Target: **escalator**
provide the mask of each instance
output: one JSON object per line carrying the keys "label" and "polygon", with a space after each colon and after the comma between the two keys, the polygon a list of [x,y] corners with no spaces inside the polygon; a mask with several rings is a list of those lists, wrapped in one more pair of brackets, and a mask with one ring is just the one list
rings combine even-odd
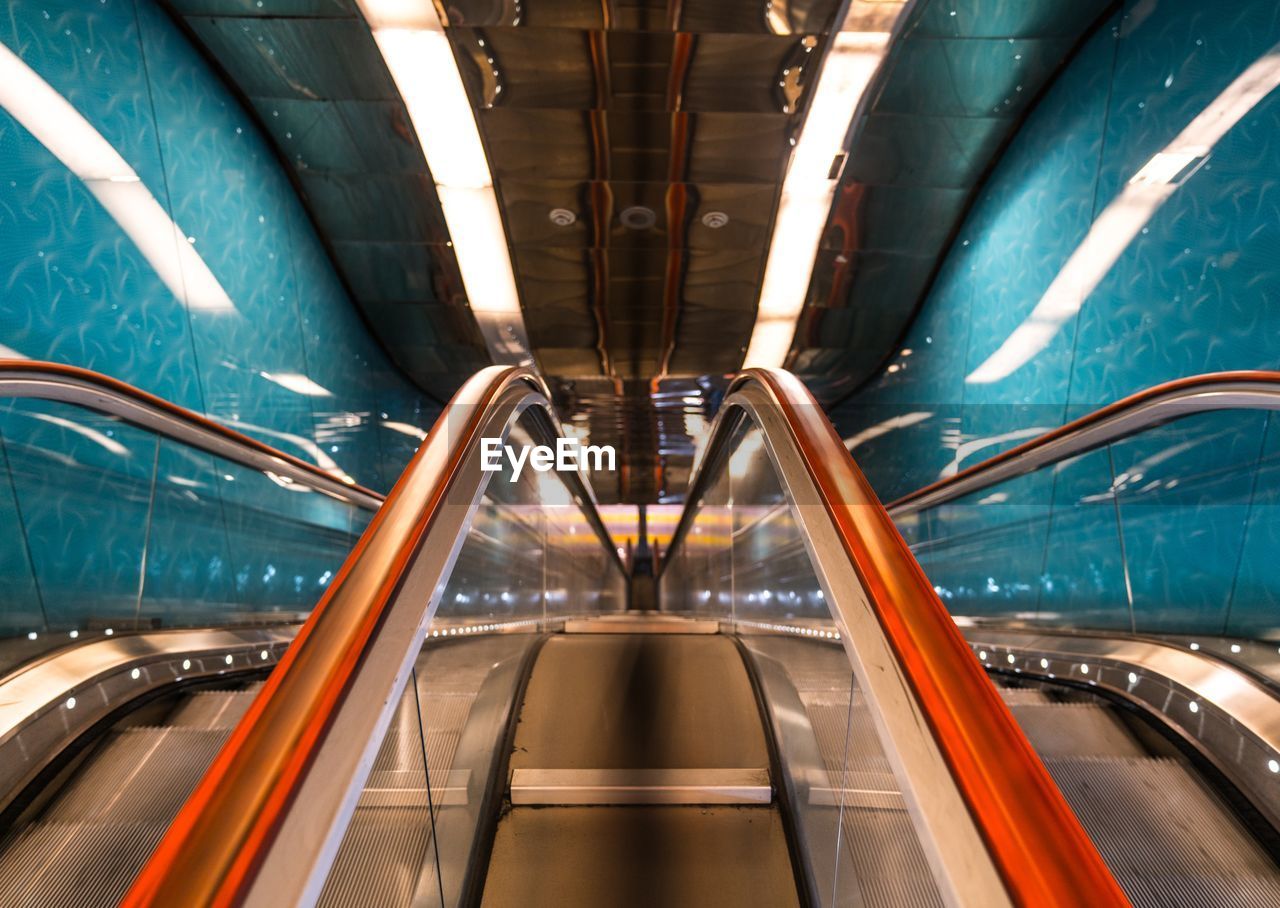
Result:
{"label": "escalator", "polygon": [[11,825],[0,860],[0,904],[77,906],[92,900],[107,904],[121,896],[262,686],[259,682],[236,688],[190,692],[139,709],[100,738],[60,772]]}
{"label": "escalator", "polygon": [[1050,685],[1022,684],[1001,679],[1004,699],[1071,806],[1133,902],[1148,904],[1266,906],[1280,902],[1280,872],[1277,868],[1274,836],[1258,818],[1249,816],[1249,826],[1181,750],[1140,717],[1089,694]]}
{"label": "escalator", "polygon": [[508,809],[498,824],[480,903],[487,906],[696,904],[703,905],[799,905],[782,812],[772,797],[770,751],[749,677],[734,642],[718,633],[686,634],[677,621],[664,633],[636,633],[616,624],[603,631],[557,635],[542,648],[522,704],[510,761]]}
{"label": "escalator", "polygon": [[[627,577],[580,474],[483,472],[479,439],[552,444],[558,432],[545,387],[527,371],[493,368],[464,386],[304,623],[238,615],[233,628],[85,630],[83,640],[45,651],[0,679],[0,762],[7,766],[0,845],[0,903],[18,905],[284,904],[445,906],[462,905],[1268,905],[1280,902],[1274,775],[1280,758],[1280,693],[1246,667],[1166,639],[955,622],[804,389],[783,373],[744,374],[728,392],[657,579],[661,612],[627,609]],[[149,430],[232,457],[231,434],[195,435],[173,428],[185,418],[174,407]],[[143,418],[119,402],[109,413],[135,427]],[[322,481],[286,459],[298,484]]]}

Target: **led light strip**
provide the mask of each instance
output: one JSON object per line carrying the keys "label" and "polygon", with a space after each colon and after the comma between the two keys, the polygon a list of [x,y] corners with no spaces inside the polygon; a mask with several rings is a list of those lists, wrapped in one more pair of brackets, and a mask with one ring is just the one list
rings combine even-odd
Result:
{"label": "led light strip", "polygon": [[746,627],[761,630],[837,641],[842,638],[838,631],[826,628],[802,625],[762,622],[743,619],[735,619],[733,623],[738,627]]}
{"label": "led light strip", "polygon": [[814,90],[814,95],[785,177],[774,227],[759,301],[757,317],[743,367],[781,367],[790,348],[807,293],[823,229],[829,215],[839,175],[835,165],[844,148],[851,120],[860,100],[884,56],[890,33],[847,30],[851,17],[833,37]]}
{"label": "led light strip", "polygon": [[503,225],[490,170],[473,112],[442,21],[431,0],[357,0],[407,109],[436,187],[469,302],[495,363],[533,364]]}

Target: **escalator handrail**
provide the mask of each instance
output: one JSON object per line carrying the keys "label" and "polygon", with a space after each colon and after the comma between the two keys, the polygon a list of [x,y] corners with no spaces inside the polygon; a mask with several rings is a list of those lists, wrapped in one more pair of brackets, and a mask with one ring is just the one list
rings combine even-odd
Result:
{"label": "escalator handrail", "polygon": [[928,509],[1093,450],[1115,440],[1126,438],[1174,420],[1201,413],[1229,409],[1280,410],[1280,372],[1256,370],[1207,373],[1161,383],[1139,391],[888,503],[888,513],[897,518]]}
{"label": "escalator handrail", "polygon": [[[434,525],[446,525],[471,498],[457,481],[474,462],[481,435],[492,414],[527,405],[550,410],[550,394],[544,382],[527,368],[494,366],[483,370],[462,386],[434,426],[258,696],[175,819],[122,903],[127,906],[238,903],[248,895],[290,811],[305,799],[298,793],[306,784],[338,789],[348,780],[307,778],[325,743],[348,747],[331,728],[342,709],[375,711],[381,704],[345,701],[363,670],[387,655],[379,637],[398,605],[426,612],[427,602],[404,603],[399,593],[420,553],[431,549],[427,538]],[[289,863],[320,861],[322,856],[289,852]],[[301,897],[298,892],[271,893],[286,903]],[[589,495],[580,501],[583,508],[595,512]],[[394,619],[403,623],[406,612],[398,612]]]}
{"label": "escalator handrail", "polygon": [[894,524],[816,401],[798,379],[782,370],[752,369],[739,374],[731,384],[691,488],[687,505],[668,549],[667,566],[687,532],[697,507],[724,463],[739,423],[731,412],[734,393],[751,384],[762,386],[790,429],[790,439],[772,439],[773,443],[791,444],[805,465],[813,489],[833,524],[882,628],[913,691],[954,780],[1013,902],[1024,905],[1127,905],[1126,897],[959,631]]}
{"label": "escalator handrail", "polygon": [[201,415],[107,375],[71,365],[35,360],[0,359],[0,396],[46,400],[74,405],[119,419],[124,422],[257,471],[278,475],[305,487],[368,510],[375,510],[383,503],[383,495],[359,485],[340,471],[330,472]]}

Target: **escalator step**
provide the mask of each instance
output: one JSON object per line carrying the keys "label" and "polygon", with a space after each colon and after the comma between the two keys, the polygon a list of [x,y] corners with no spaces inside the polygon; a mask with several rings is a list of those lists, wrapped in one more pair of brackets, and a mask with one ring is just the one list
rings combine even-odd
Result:
{"label": "escalator step", "polygon": [[256,696],[256,692],[234,691],[202,691],[194,694],[183,700],[166,720],[166,725],[205,729],[224,729],[233,728],[243,716]]}
{"label": "escalator step", "polygon": [[1079,703],[1044,703],[1040,704],[1011,704],[1011,710],[1028,739],[1042,758],[1103,756],[1143,758],[1148,754],[1107,707],[1095,704]]}
{"label": "escalator step", "polygon": [[1256,877],[1169,876],[1135,877],[1131,875],[1117,874],[1117,879],[1136,908],[1273,908],[1280,903],[1280,885],[1274,878]]}
{"label": "escalator step", "polygon": [[429,859],[430,818],[424,805],[420,808],[358,808],[348,828],[319,901],[322,908],[337,908],[341,906],[410,905],[418,879]]}
{"label": "escalator step", "polygon": [[1047,696],[1045,692],[1037,688],[999,687],[999,691],[1006,704],[1010,706],[1021,705],[1047,705],[1054,702]]}
{"label": "escalator step", "polygon": [[84,768],[59,795],[47,814],[48,819],[65,822],[107,820],[115,823],[154,822],[165,824],[170,822],[204,773],[229,735],[230,729],[217,729],[136,727],[113,733],[99,750],[91,755]]}
{"label": "escalator step", "polygon": [[116,905],[165,831],[167,823],[43,822],[27,827],[0,856],[0,904],[14,908],[96,908]]}
{"label": "escalator step", "polygon": [[804,703],[815,735],[829,772],[839,773],[846,762],[848,771],[874,774],[892,777],[892,767],[884,753],[869,709],[856,704],[850,711],[847,695],[842,702],[820,702],[803,693],[801,698]]}
{"label": "escalator step", "polygon": [[[1173,758],[1046,757],[1046,766],[1118,879],[1132,887],[1127,890],[1135,903],[1154,905],[1189,904],[1249,904],[1238,901],[1235,893],[1280,893],[1280,876],[1266,854],[1221,802]],[[1266,904],[1280,904],[1279,900],[1269,895]]]}

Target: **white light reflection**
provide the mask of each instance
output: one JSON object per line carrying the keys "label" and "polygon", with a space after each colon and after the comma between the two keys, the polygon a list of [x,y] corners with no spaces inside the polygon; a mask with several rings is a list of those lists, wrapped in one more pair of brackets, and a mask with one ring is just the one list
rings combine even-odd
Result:
{"label": "white light reflection", "polygon": [[908,413],[893,417],[867,428],[845,440],[845,447],[851,452],[863,444],[896,430],[913,426],[930,418],[935,414],[922,411]]}
{"label": "white light reflection", "polygon": [[965,379],[974,384],[992,383],[1006,378],[1041,352],[1076,313],[1145,225],[1186,179],[1207,160],[1215,144],[1235,125],[1280,84],[1280,44],[1275,45],[1231,83],[1177,137],[1151,159],[1131,178],[1122,191],[1100,214],[1030,314],[997,349]]}
{"label": "white light reflection", "polygon": [[[355,480],[340,467],[329,454],[324,451],[312,440],[302,436],[236,420],[213,417],[228,427],[290,442],[305,452],[318,467],[342,481],[349,484],[354,484]],[[234,481],[234,475],[228,474],[225,478],[229,481]]]}
{"label": "white light reflection", "polygon": [[470,103],[443,22],[432,0],[357,0],[406,107],[437,190],[469,304],[475,312],[499,314],[510,327],[509,336],[486,339],[496,361],[527,358],[521,309],[504,227],[494,191],[491,172]]}
{"label": "white light reflection", "polygon": [[327,397],[332,396],[332,392],[312,380],[308,377],[299,373],[269,373],[261,370],[258,374],[263,378],[295,393],[308,396]]}
{"label": "white light reflection", "polygon": [[790,347],[807,291],[821,235],[828,217],[839,176],[837,164],[857,105],[885,53],[889,32],[841,31],[834,36],[821,70],[808,113],[786,173],[773,230],[759,302],[757,317],[743,367],[781,367]]}
{"label": "white light reflection", "polygon": [[79,178],[130,238],[172,294],[193,310],[217,312],[235,312],[232,301],[199,255],[186,235],[170,218],[164,208],[113,146],[64,98],[6,46],[0,42],[0,105],[72,172]]}
{"label": "white light reflection", "polygon": [[427,433],[419,427],[399,421],[383,420],[381,424],[383,427],[401,434],[412,437],[420,441],[426,438]]}
{"label": "white light reflection", "polygon": [[121,443],[97,430],[61,417],[41,413],[29,414],[35,419],[48,423],[75,433],[100,446],[116,456],[129,457],[131,452]]}

